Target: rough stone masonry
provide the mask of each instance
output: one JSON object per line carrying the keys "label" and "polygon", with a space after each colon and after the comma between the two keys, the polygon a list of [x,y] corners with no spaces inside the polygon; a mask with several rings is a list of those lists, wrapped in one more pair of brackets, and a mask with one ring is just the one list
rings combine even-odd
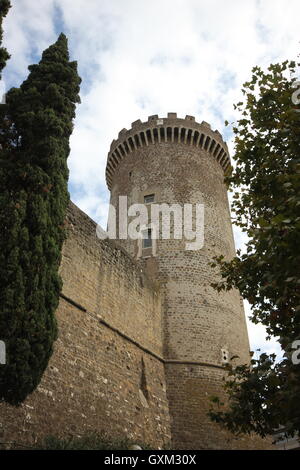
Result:
{"label": "rough stone masonry", "polygon": [[269,447],[269,442],[253,436],[238,439],[211,422],[207,415],[210,395],[221,395],[224,366],[230,356],[238,355],[242,363],[249,361],[249,345],[243,304],[238,291],[218,293],[209,285],[219,278],[209,264],[213,256],[223,254],[226,258],[234,257],[235,251],[224,173],[231,169],[227,147],[218,131],[213,131],[207,123],[198,124],[192,115],[180,120],[175,113],[169,113],[167,118],[160,119],[157,115],[150,116],[147,122],[135,121],[130,130],[123,129],[112,143],[107,162],[106,177],[112,204],[118,209],[119,196],[127,196],[129,205],[135,203],[182,204],[205,204],[204,247],[197,251],[186,251],[184,239],[157,239],[151,246],[143,246],[141,240],[100,240],[96,234],[96,224],[72,203],[67,214],[68,237],[64,245],[61,272],[64,284],[58,311],[59,336],[48,368],[38,389],[17,409],[4,404],[0,405],[0,441],[32,444],[48,434],[59,436],[82,435],[89,431],[105,431],[115,438],[126,436],[133,440],[150,444],[156,448],[170,444],[175,449],[260,449]]}

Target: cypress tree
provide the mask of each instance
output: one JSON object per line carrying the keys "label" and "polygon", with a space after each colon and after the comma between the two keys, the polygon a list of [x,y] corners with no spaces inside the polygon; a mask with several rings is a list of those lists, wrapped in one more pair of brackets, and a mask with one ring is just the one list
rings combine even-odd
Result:
{"label": "cypress tree", "polygon": [[61,249],[65,237],[64,222],[67,207],[69,202],[67,158],[70,152],[69,139],[72,132],[76,103],[80,103],[79,94],[80,79],[77,73],[77,63],[69,61],[67,38],[61,33],[56,43],[43,52],[41,62],[29,67],[30,74],[20,87],[11,89],[6,95],[5,116],[6,128],[3,132],[0,166],[0,225],[2,233],[0,241],[0,338],[6,342],[6,365],[0,367],[0,399],[18,406],[38,385],[50,359],[57,334],[55,311],[58,305],[62,284],[58,271],[61,259]]}
{"label": "cypress tree", "polygon": [[[2,43],[3,33],[2,24],[3,18],[6,16],[11,5],[9,0],[0,0],[0,46]],[[5,66],[6,62],[10,57],[10,56],[5,48],[1,47],[0,50],[0,80],[2,71]]]}

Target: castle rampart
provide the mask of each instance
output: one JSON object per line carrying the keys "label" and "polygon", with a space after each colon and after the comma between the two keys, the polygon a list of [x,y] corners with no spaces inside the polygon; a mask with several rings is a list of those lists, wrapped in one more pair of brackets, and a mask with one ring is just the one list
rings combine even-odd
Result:
{"label": "castle rampart", "polygon": [[111,189],[112,178],[118,165],[124,157],[132,152],[136,151],[140,148],[149,146],[149,145],[163,142],[180,143],[204,149],[214,157],[220,164],[226,173],[230,170],[230,160],[226,143],[224,142],[220,133],[212,130],[209,124],[204,121],[200,124],[196,122],[194,117],[187,115],[184,120],[177,118],[177,113],[168,113],[168,118],[159,118],[157,114],[149,117],[147,122],[143,123],[139,120],[133,122],[130,130],[123,129],[119,132],[118,139],[112,142],[107,162],[106,177],[108,188]]}
{"label": "castle rampart", "polygon": [[[107,162],[107,183],[111,193],[111,203],[117,210],[117,220],[120,215],[119,196],[127,196],[128,206],[137,203],[145,203],[150,211],[152,205],[202,205],[204,209],[204,243],[200,250],[186,250],[186,241],[182,238],[177,239],[171,235],[167,240],[161,236],[146,245],[129,237],[118,241],[133,258],[139,262],[148,275],[158,282],[164,299],[163,310],[163,348],[171,424],[172,444],[174,448],[204,449],[241,448],[254,445],[250,438],[246,444],[243,439],[238,441],[211,422],[207,414],[210,405],[209,396],[221,395],[225,364],[232,356],[238,356],[241,363],[249,362],[249,345],[244,311],[242,301],[237,290],[219,293],[210,286],[219,280],[218,271],[211,267],[212,257],[222,255],[229,259],[235,255],[234,243],[227,192],[223,176],[230,170],[230,161],[227,147],[218,131],[212,131],[207,123],[198,124],[192,115],[180,120],[175,113],[169,113],[167,119],[152,115],[145,124],[135,120],[130,131],[124,129],[120,132],[117,140],[112,143]],[[175,233],[175,217],[171,223],[171,234]],[[152,223],[143,228],[153,232]],[[161,234],[161,226],[155,228],[155,232]]]}
{"label": "castle rampart", "polygon": [[54,352],[41,383],[19,408],[0,403],[0,442],[9,447],[14,444],[30,446],[45,436],[53,435],[57,437],[82,436],[89,432],[104,432],[114,439],[127,437],[136,442],[145,442],[157,447],[167,444],[170,440],[169,412],[167,399],[164,366],[162,354],[161,295],[157,286],[153,284],[124,250],[111,241],[100,241],[96,235],[96,224],[73,204],[70,204],[67,217],[68,237],[64,245],[61,272],[64,284],[59,307],[56,313],[60,335],[54,345]]}
{"label": "castle rampart", "polygon": [[59,333],[49,365],[37,390],[18,408],[0,403],[0,442],[30,445],[48,435],[63,436],[81,436],[90,431],[106,432],[113,438],[127,437],[137,442],[145,442],[157,449],[171,442],[174,449],[256,449],[268,447],[269,443],[255,437],[237,438],[210,421],[208,413],[210,395],[221,395],[225,373],[224,364],[235,354],[243,364],[249,360],[249,344],[242,302],[238,291],[218,293],[210,286],[220,278],[211,265],[212,257],[222,254],[229,260],[235,253],[229,206],[223,175],[231,170],[228,149],[219,132],[213,131],[207,123],[197,124],[192,115],[180,120],[175,113],[169,113],[167,118],[150,117],[146,123],[133,122],[131,130],[123,129],[112,144],[108,157],[106,176],[112,203],[119,211],[119,196],[127,196],[129,204],[144,203],[150,211],[152,204],[202,204],[204,208],[204,243],[199,250],[187,250],[184,239],[159,239],[145,247],[140,240],[125,239],[116,241],[97,239],[95,223],[71,202],[66,219],[68,236],[63,248],[61,271],[63,288],[57,315]]}

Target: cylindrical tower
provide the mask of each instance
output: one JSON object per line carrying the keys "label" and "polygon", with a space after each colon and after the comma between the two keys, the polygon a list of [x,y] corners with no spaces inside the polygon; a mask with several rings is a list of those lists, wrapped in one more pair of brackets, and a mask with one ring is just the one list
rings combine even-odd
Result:
{"label": "cylindrical tower", "polygon": [[[224,183],[224,173],[230,170],[230,160],[227,147],[218,131],[213,131],[207,122],[197,123],[192,115],[180,120],[175,113],[169,113],[167,118],[162,119],[155,115],[149,117],[147,122],[135,121],[130,130],[123,129],[112,143],[107,162],[106,177],[111,194],[111,204],[119,210],[119,196],[128,196],[128,207],[135,203],[145,204],[149,211],[153,204],[176,204],[182,207],[186,204],[204,204],[204,244],[199,250],[186,250],[187,240],[173,238],[167,239],[147,240],[133,240],[125,236],[119,241],[132,256],[139,259],[143,268],[160,283],[164,296],[164,315],[162,319],[164,335],[164,358],[172,428],[173,447],[186,449],[251,448],[258,446],[252,439],[237,440],[211,422],[207,414],[210,396],[221,393],[224,364],[230,356],[238,355],[243,363],[249,361],[249,345],[245,317],[241,298],[237,291],[219,293],[210,286],[218,279],[216,272],[209,266],[213,256],[222,254],[228,258],[234,257],[235,251],[227,193]],[[151,236],[152,224],[143,228]]]}

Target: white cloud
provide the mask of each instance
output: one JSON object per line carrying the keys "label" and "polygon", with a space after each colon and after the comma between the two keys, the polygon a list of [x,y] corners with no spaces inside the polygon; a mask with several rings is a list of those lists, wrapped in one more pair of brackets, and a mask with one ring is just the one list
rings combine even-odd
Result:
{"label": "white cloud", "polygon": [[[107,155],[111,141],[123,127],[128,127],[137,119],[145,120],[151,113],[164,116],[171,110],[183,117],[187,114],[195,115],[198,121],[205,120],[224,133],[224,119],[234,120],[233,103],[239,101],[241,84],[250,77],[251,68],[256,65],[266,66],[270,63],[288,58],[295,59],[299,48],[299,21],[300,5],[298,0],[246,0],[212,0],[208,2],[197,0],[125,0],[12,0],[12,8],[5,22],[5,42],[12,56],[3,76],[7,86],[18,85],[27,73],[26,68],[29,63],[38,60],[42,50],[55,40],[62,28],[69,38],[72,58],[78,60],[79,70],[83,79],[82,90],[82,104],[78,107],[74,133],[71,139],[71,154],[69,159],[71,195],[74,201],[93,218],[105,225],[105,211],[103,207],[109,196],[105,186],[104,172]],[[237,239],[241,245],[244,238],[240,233]],[[250,335],[255,343],[255,335],[250,328]]]}
{"label": "white cloud", "polygon": [[39,0],[39,2],[35,2],[31,0],[12,0],[12,6],[4,22],[5,33],[4,38],[5,45],[12,56],[5,71],[5,75],[8,79],[10,85],[19,86],[19,81],[25,79],[28,73],[27,68],[30,65],[33,54],[39,54],[55,39],[55,30],[53,21],[54,9],[54,2],[46,0]]}

